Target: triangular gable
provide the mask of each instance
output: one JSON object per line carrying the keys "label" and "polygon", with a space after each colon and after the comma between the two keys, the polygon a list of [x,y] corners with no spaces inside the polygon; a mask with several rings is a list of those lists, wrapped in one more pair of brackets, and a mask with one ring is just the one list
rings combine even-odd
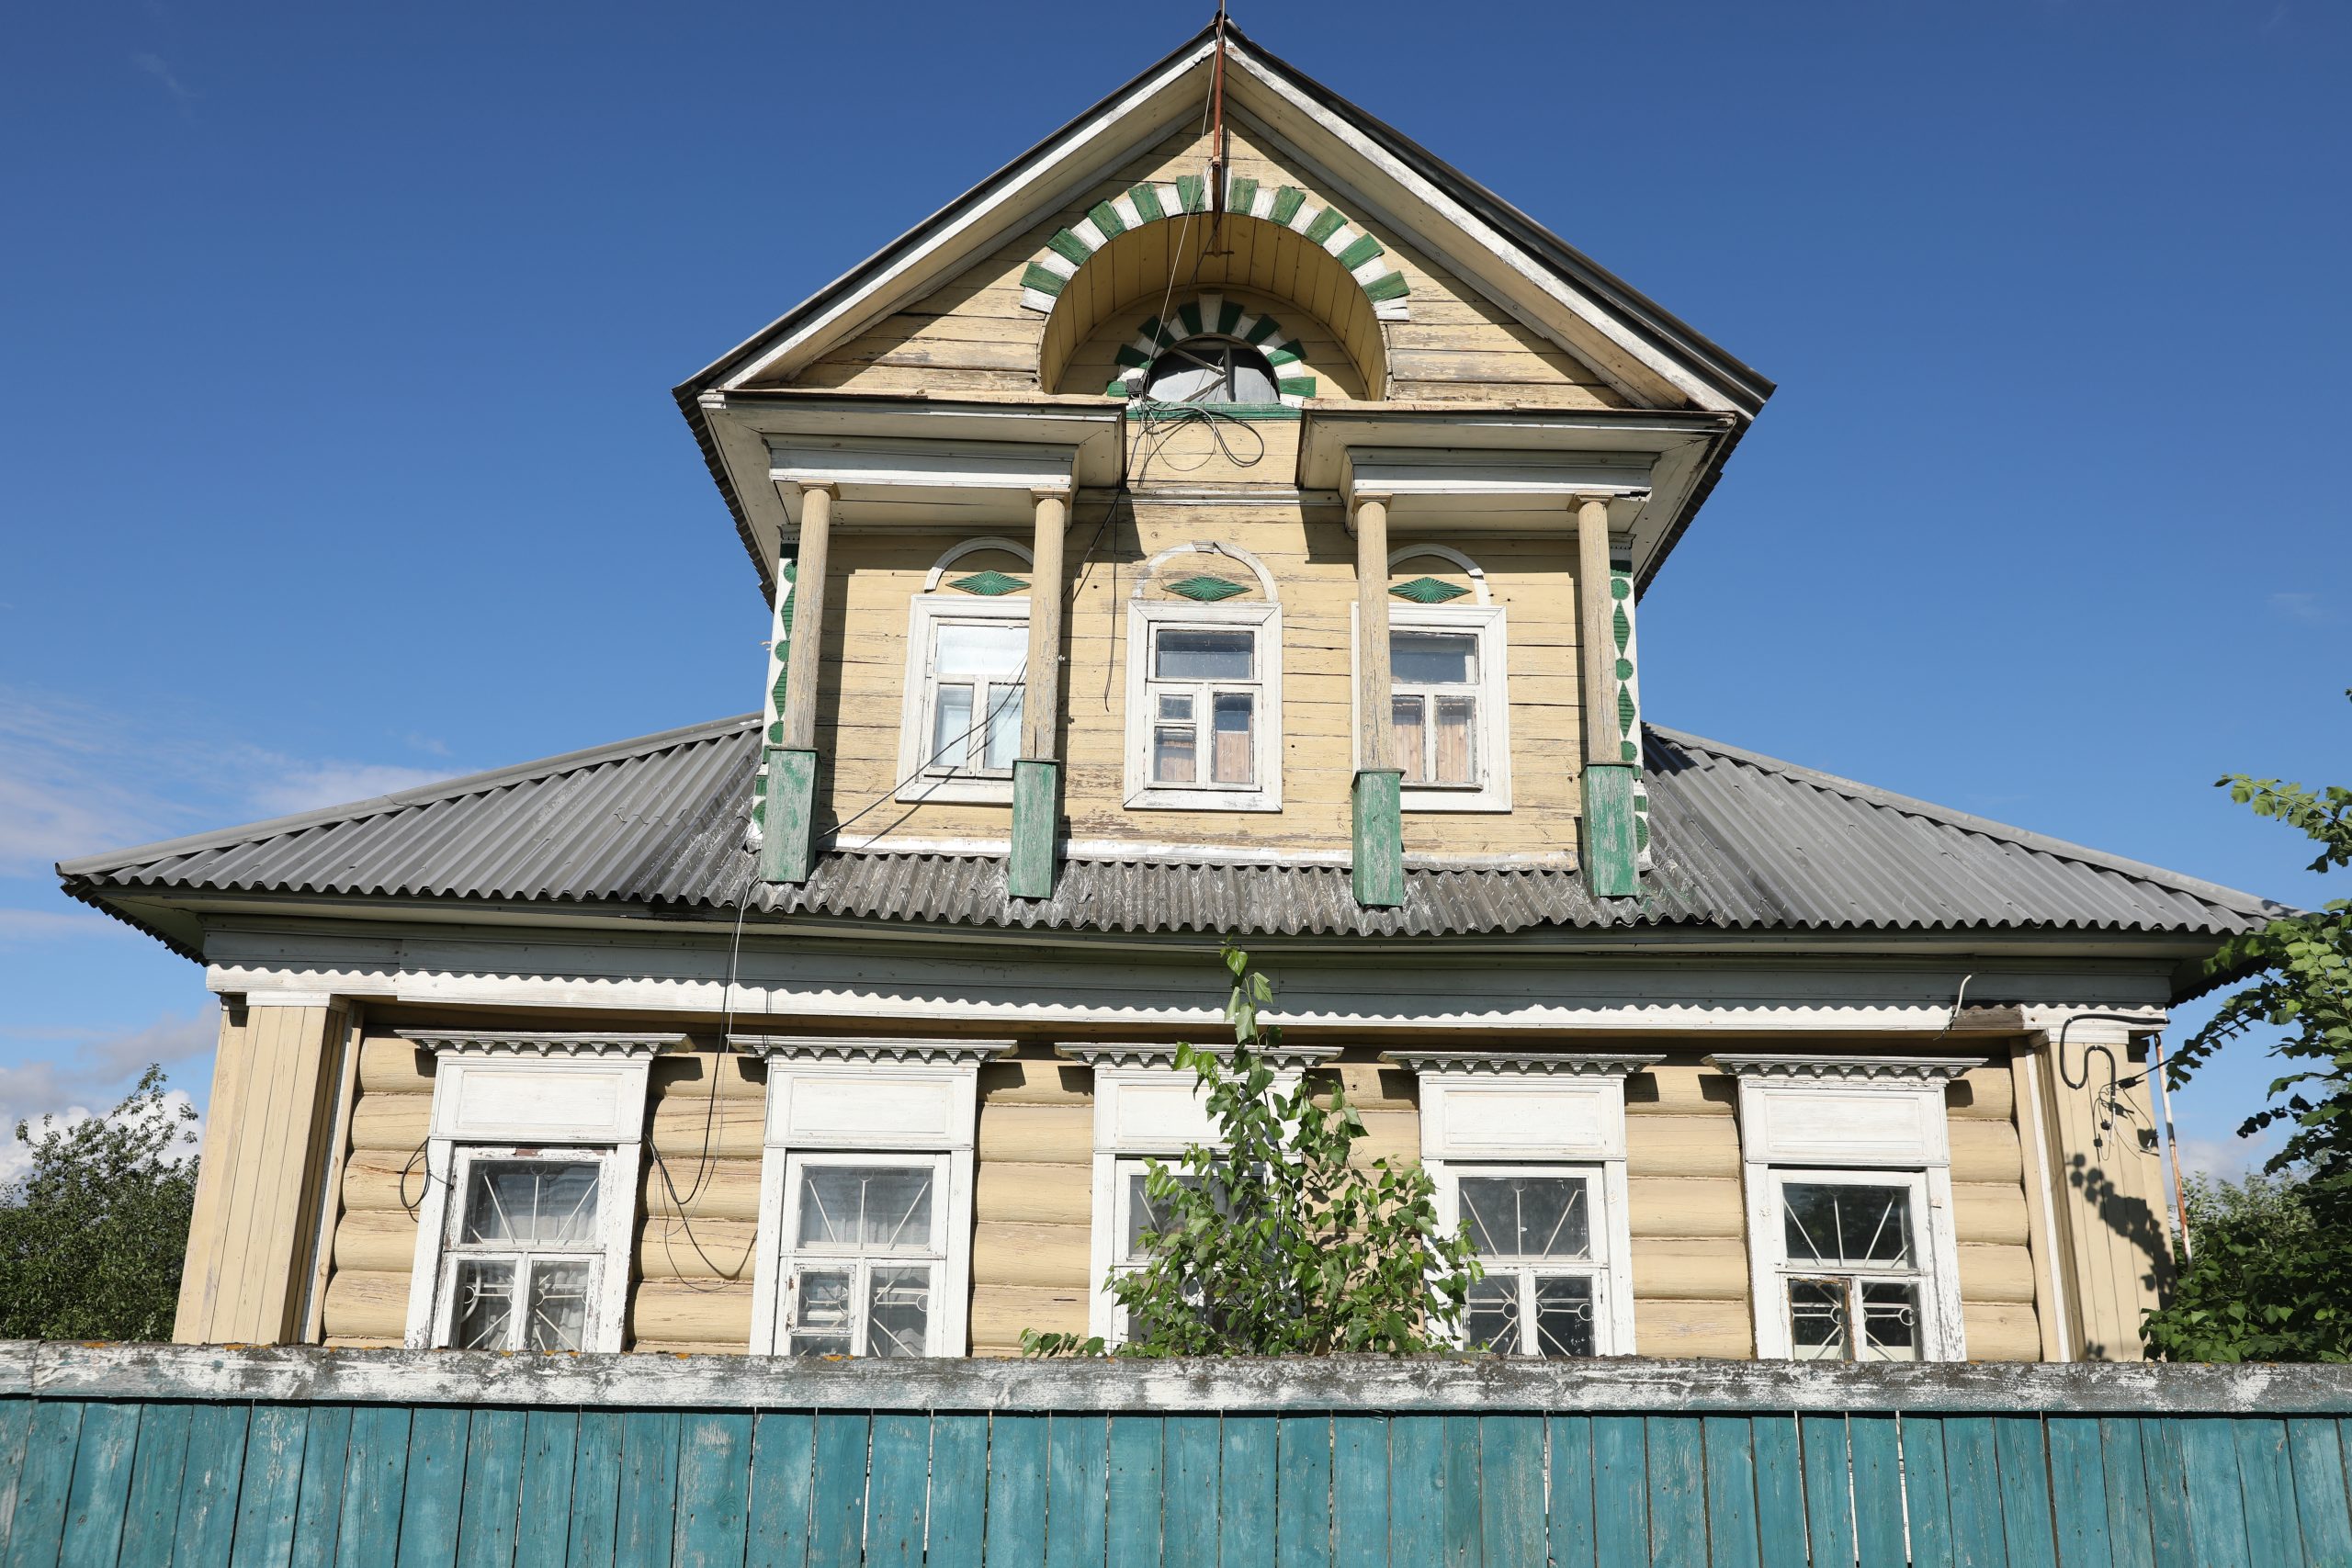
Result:
{"label": "triangular gable", "polygon": [[[1531,328],[1593,367],[1634,405],[1754,414],[1770,384],[1532,220],[1370,115],[1261,50],[1227,25],[1227,107],[1262,127],[1301,165],[1320,173],[1317,191],[1227,190],[1237,208],[1284,224],[1329,248],[1385,317],[1410,310],[1400,282],[1351,217],[1412,238]],[[1216,50],[1214,29],[1206,29],[989,179],[677,389],[692,419],[701,393],[786,378],[1032,228],[1151,143],[1199,118]],[[1051,302],[1046,280],[1067,276],[1114,226],[1206,204],[1206,191],[1175,180],[1144,197],[1131,191],[1042,244],[1028,280],[1042,302]]]}

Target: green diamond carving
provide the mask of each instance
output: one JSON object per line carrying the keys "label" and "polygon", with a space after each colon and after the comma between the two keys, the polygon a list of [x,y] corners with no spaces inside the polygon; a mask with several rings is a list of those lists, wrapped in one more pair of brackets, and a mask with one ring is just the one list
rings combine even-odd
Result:
{"label": "green diamond carving", "polygon": [[1470,590],[1427,576],[1394,585],[1389,590],[1391,595],[1424,604],[1440,604],[1465,595]]}
{"label": "green diamond carving", "polygon": [[951,581],[947,586],[970,593],[985,596],[998,596],[1025,590],[1030,587],[1029,583],[1003,573],[989,570]]}
{"label": "green diamond carving", "polygon": [[1168,592],[1199,602],[1215,602],[1233,597],[1248,592],[1247,586],[1232,580],[1211,575],[1194,575],[1165,584]]}

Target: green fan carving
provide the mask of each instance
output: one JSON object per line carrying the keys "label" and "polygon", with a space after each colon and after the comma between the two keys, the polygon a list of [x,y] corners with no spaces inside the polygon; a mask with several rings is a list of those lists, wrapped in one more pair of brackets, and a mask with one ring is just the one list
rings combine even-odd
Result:
{"label": "green fan carving", "polygon": [[970,593],[985,596],[998,596],[1025,590],[1031,586],[1028,582],[1001,572],[989,570],[951,581],[947,586]]}
{"label": "green fan carving", "polygon": [[1442,604],[1464,595],[1471,591],[1463,587],[1424,575],[1409,581],[1393,585],[1388,592],[1394,596],[1424,604]]}
{"label": "green fan carving", "polygon": [[1216,602],[1230,598],[1249,592],[1246,585],[1229,579],[1204,574],[1185,578],[1165,584],[1168,592],[1199,602]]}

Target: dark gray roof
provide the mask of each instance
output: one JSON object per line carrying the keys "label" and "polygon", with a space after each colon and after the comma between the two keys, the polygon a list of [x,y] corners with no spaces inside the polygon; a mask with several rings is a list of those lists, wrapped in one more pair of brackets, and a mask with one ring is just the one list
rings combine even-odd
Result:
{"label": "dark gray roof", "polygon": [[[1571,870],[1411,867],[1403,908],[1371,911],[1354,904],[1346,868],[1329,864],[1233,864],[1144,858],[1072,860],[1050,901],[1007,899],[1001,859],[986,855],[859,852],[827,855],[805,887],[761,888],[757,908],[771,915],[1089,931],[1440,936],[1507,933],[1545,928],[1677,926],[1741,931],[2050,930],[2219,936],[2254,927],[2285,908],[2257,897],[1654,726],[1646,732],[1655,863],[1637,899],[1593,900]],[[743,829],[758,749],[757,718],[747,715],[345,806],[62,863],[67,889],[103,907],[107,893],[322,895],[650,908],[683,914],[731,912],[753,879]]]}

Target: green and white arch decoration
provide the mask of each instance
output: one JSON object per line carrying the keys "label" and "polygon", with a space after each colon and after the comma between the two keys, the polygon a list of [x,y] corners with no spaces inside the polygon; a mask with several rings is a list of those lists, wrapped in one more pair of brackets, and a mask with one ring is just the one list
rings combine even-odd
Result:
{"label": "green and white arch decoration", "polygon": [[1649,802],[1640,768],[1643,760],[1637,668],[1634,581],[1631,560],[1612,559],[1611,565],[1611,631],[1614,646],[1615,715],[1620,736],[1621,760],[1634,766],[1634,805],[1637,865],[1645,871],[1650,865]]}
{"label": "green and white arch decoration", "polygon": [[[954,563],[967,556],[985,552],[1001,552],[1012,556],[1034,568],[1034,556],[1030,546],[1008,537],[991,536],[965,540],[944,552],[928,570],[923,590],[926,594],[939,591],[945,573]],[[991,570],[945,582],[946,587],[963,592],[990,597],[1028,591],[1031,583]]]}
{"label": "green and white arch decoration", "polygon": [[[1379,321],[1408,321],[1408,284],[1374,238],[1337,209],[1295,186],[1266,187],[1252,176],[1227,175],[1225,210],[1288,228],[1335,257],[1362,288]],[[1048,314],[1079,268],[1114,237],[1148,223],[1209,212],[1207,176],[1181,175],[1171,182],[1145,182],[1092,207],[1080,221],[1055,232],[1023,271],[1022,306]]]}
{"label": "green and white arch decoration", "polygon": [[1151,366],[1162,351],[1188,338],[1213,335],[1239,340],[1262,353],[1277,377],[1277,389],[1282,404],[1295,408],[1317,394],[1317,378],[1292,372],[1303,363],[1303,344],[1270,315],[1257,313],[1218,293],[1209,291],[1174,309],[1166,321],[1156,315],[1140,321],[1131,341],[1120,346],[1114,356],[1121,374],[1105,388],[1106,396],[1139,398]]}

